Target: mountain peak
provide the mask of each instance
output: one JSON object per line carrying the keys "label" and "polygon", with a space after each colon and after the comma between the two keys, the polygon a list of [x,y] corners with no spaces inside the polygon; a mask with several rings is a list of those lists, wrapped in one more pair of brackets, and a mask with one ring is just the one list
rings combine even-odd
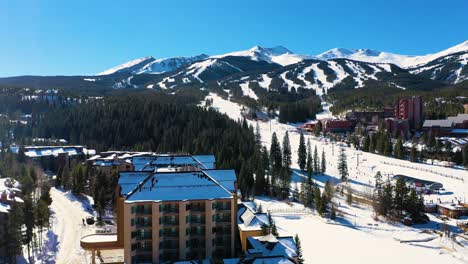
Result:
{"label": "mountain peak", "polygon": [[266,48],[258,45],[253,47],[248,51],[263,53],[270,55],[276,55],[276,56],[284,54],[294,54],[291,51],[283,46],[280,45],[269,48]]}

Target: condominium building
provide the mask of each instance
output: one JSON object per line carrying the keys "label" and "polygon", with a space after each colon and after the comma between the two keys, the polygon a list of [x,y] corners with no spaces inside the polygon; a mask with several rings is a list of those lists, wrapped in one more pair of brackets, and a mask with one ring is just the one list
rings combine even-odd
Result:
{"label": "condominium building", "polygon": [[421,96],[414,96],[409,98],[403,98],[397,101],[394,107],[394,115],[396,119],[408,120],[411,129],[421,130],[421,128],[423,117],[423,102]]}
{"label": "condominium building", "polygon": [[213,155],[204,155],[194,156],[185,154],[181,155],[148,153],[137,153],[111,152],[89,160],[92,166],[101,168],[118,164],[132,164],[124,170],[117,166],[120,170],[116,194],[117,234],[104,240],[89,236],[82,239],[82,245],[85,249],[93,251],[114,248],[124,248],[124,263],[162,263],[183,260],[218,259],[234,257],[236,235],[237,189],[236,176],[234,170],[215,170],[215,159]]}
{"label": "condominium building", "polygon": [[118,236],[123,240],[125,263],[160,263],[168,261],[232,257],[234,253],[236,232],[235,228],[237,207],[236,202],[236,178],[233,170],[199,170],[189,171],[165,170],[151,173],[145,172],[121,172],[119,180],[120,191],[119,208],[123,212],[121,216],[123,220]]}

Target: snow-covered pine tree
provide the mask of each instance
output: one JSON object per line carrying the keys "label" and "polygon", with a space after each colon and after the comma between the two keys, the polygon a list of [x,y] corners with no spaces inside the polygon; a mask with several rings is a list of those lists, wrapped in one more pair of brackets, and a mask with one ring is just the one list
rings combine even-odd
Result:
{"label": "snow-covered pine tree", "polygon": [[339,174],[341,178],[341,181],[346,181],[349,175],[348,173],[347,160],[346,154],[344,148],[340,148],[340,151],[338,159],[338,166]]}
{"label": "snow-covered pine tree", "polygon": [[299,168],[302,170],[304,170],[306,166],[307,160],[307,151],[305,143],[305,141],[303,133],[301,133],[300,136],[298,151],[298,160]]}

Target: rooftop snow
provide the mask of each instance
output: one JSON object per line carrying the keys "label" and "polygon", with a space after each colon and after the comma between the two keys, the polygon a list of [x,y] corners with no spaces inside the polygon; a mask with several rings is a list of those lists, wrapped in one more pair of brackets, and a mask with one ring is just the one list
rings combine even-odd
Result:
{"label": "rooftop snow", "polygon": [[296,245],[292,237],[280,237],[276,238],[276,237],[270,234],[270,235],[255,237],[248,237],[249,249],[251,245],[253,248],[248,250],[248,252],[256,253],[256,254],[260,253],[264,256],[285,256],[283,257],[293,258],[297,256],[297,250]]}
{"label": "rooftop snow", "polygon": [[232,193],[231,193],[202,172],[180,172],[176,173],[156,173],[146,180],[144,184],[136,189],[127,197],[126,202],[147,201],[163,201],[186,200],[200,200],[215,199],[232,198]]}

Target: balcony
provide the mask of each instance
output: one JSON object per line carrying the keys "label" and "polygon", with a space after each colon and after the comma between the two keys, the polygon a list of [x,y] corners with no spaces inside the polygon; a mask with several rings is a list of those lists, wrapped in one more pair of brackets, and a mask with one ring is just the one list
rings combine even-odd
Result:
{"label": "balcony", "polygon": [[138,240],[136,241],[152,240],[152,236],[150,233],[149,235],[139,236],[134,237],[134,239]]}
{"label": "balcony", "polygon": [[179,233],[178,232],[162,231],[161,233],[160,231],[160,235],[159,233],[160,238],[169,239],[177,239],[179,237]]}
{"label": "balcony", "polygon": [[216,217],[214,218],[214,222],[216,222],[218,224],[224,224],[231,223],[231,218],[229,217]]}
{"label": "balcony", "polygon": [[160,221],[160,225],[163,226],[177,226],[179,225],[179,221],[177,220],[162,220],[164,221]]}
{"label": "balcony", "polygon": [[152,222],[151,220],[143,221],[145,220],[139,221],[137,220],[135,223],[136,228],[152,227],[150,226],[152,226]]}
{"label": "balcony", "polygon": [[214,234],[215,232],[218,237],[218,235],[220,236],[231,235],[231,228],[230,226],[222,225],[216,225],[213,231]]}
{"label": "balcony", "polygon": [[196,204],[190,204],[186,205],[186,211],[195,212],[204,212],[206,211],[205,206],[205,204],[198,203]]}
{"label": "balcony", "polygon": [[178,241],[174,240],[163,240],[165,241],[161,241],[159,245],[159,249],[163,251],[176,250],[178,250],[179,246],[179,245]]}
{"label": "balcony", "polygon": [[162,205],[159,208],[159,210],[160,214],[167,215],[172,215],[179,214],[179,208],[178,206]]}

